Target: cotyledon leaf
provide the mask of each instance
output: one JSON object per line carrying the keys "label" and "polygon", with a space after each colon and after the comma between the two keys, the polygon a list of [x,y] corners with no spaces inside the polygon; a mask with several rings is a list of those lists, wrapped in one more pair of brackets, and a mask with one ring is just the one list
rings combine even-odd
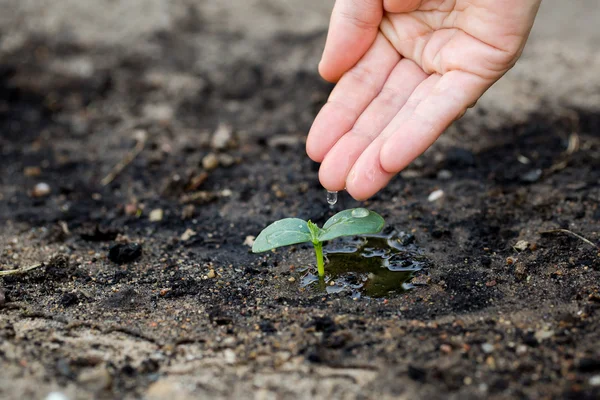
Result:
{"label": "cotyledon leaf", "polygon": [[342,211],[336,214],[327,221],[323,227],[318,239],[321,241],[326,241],[343,236],[351,236],[365,234],[372,234],[380,232],[383,228],[384,224],[384,219],[378,214],[364,208],[356,208]]}
{"label": "cotyledon leaf", "polygon": [[306,221],[296,218],[286,218],[273,223],[264,229],[255,240],[251,250],[255,253],[264,252],[275,248],[289,245],[307,242],[311,242],[311,234]]}

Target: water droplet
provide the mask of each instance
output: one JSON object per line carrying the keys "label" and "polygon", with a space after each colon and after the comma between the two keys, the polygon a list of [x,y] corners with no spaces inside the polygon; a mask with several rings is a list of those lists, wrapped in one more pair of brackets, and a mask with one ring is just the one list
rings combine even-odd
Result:
{"label": "water droplet", "polygon": [[336,204],[337,203],[338,195],[338,191],[327,191],[327,200],[328,204],[332,205],[332,206]]}
{"label": "water droplet", "polygon": [[370,211],[364,208],[355,208],[351,213],[352,217],[359,218],[363,218],[369,215]]}

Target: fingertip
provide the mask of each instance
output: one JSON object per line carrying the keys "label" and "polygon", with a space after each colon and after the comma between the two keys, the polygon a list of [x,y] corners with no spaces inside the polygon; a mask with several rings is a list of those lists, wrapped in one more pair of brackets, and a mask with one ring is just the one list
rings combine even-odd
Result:
{"label": "fingertip", "polygon": [[306,143],[305,148],[307,154],[310,159],[315,162],[320,163],[323,161],[324,157],[323,151],[318,145],[313,138],[309,133]]}
{"label": "fingertip", "polygon": [[331,191],[341,191],[345,189],[345,185],[343,180],[341,181],[328,171],[328,169],[322,164],[319,170],[319,180],[321,184],[326,190]]}
{"label": "fingertip", "polygon": [[337,68],[332,68],[328,62],[321,60],[318,66],[318,71],[321,77],[325,80],[331,83],[337,83],[341,77],[343,73]]}
{"label": "fingertip", "polygon": [[397,149],[387,143],[385,143],[381,148],[379,156],[379,160],[381,167],[385,172],[390,173],[396,173],[401,170],[400,163],[401,165],[401,160],[398,153],[397,154]]}

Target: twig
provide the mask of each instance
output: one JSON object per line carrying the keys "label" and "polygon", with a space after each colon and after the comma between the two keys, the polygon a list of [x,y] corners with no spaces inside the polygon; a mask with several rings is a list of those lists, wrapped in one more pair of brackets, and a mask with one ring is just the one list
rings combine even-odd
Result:
{"label": "twig", "polygon": [[102,186],[106,186],[112,182],[143,150],[145,146],[147,138],[146,131],[140,130],[136,132],[136,144],[134,148],[126,154],[124,158],[117,164],[115,166],[108,175],[101,180]]}
{"label": "twig", "polygon": [[554,230],[542,231],[538,233],[542,234],[563,233],[571,235],[594,247],[600,251],[600,247],[584,237],[569,230],[565,229],[552,229]]}
{"label": "twig", "polygon": [[44,266],[44,263],[38,263],[40,264],[36,264],[21,268],[19,268],[11,270],[0,271],[0,277],[22,274],[27,272],[38,268]]}

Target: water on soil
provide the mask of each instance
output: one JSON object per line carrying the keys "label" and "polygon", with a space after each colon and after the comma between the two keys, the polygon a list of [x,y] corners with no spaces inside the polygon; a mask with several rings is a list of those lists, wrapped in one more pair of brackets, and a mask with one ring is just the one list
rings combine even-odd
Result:
{"label": "water on soil", "polygon": [[308,269],[300,282],[303,287],[309,287],[315,290],[326,290],[328,294],[337,293],[348,293],[355,299],[365,296],[375,298],[389,297],[406,291],[412,288],[410,281],[416,272],[427,266],[428,260],[421,255],[412,235],[393,231],[381,234],[339,238],[328,243],[323,249],[327,261],[325,266],[326,276],[322,281]]}

